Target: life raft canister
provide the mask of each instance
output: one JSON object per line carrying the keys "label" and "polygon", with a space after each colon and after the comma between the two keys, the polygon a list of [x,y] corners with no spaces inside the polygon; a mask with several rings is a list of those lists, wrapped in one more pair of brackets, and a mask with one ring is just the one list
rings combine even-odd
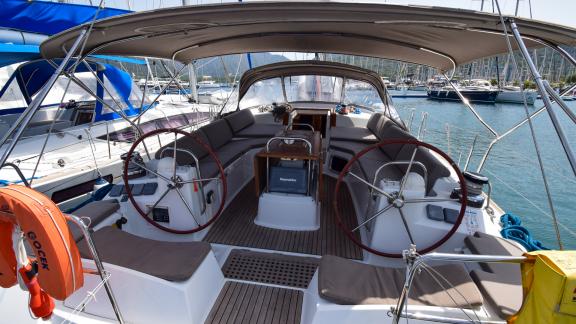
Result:
{"label": "life raft canister", "polygon": [[[81,260],[76,244],[67,224],[66,219],[58,207],[46,196],[30,188],[18,185],[11,185],[0,189],[0,210],[9,211],[15,216],[17,222],[34,253],[38,267],[37,279],[40,286],[48,295],[59,300],[64,300],[83,285],[84,281]],[[16,271],[15,267],[16,261],[14,254],[11,235],[3,235],[12,230],[12,226],[0,220],[0,274],[0,284],[4,287],[10,287],[16,283]]]}

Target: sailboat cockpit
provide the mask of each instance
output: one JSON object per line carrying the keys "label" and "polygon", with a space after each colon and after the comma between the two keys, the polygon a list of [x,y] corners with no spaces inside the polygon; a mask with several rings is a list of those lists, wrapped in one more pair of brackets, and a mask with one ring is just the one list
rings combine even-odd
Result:
{"label": "sailboat cockpit", "polygon": [[[359,67],[320,60],[278,62],[246,70],[239,81],[237,104],[195,129],[157,128],[140,132],[122,158],[122,174],[103,197],[66,216],[43,195],[23,186],[0,187],[0,230],[14,235],[0,236],[0,247],[30,245],[40,264],[37,275],[44,293],[56,299],[34,314],[60,321],[100,323],[112,321],[142,323],[397,323],[404,318],[420,322],[468,323],[473,322],[501,323],[532,314],[522,302],[543,297],[524,289],[527,267],[541,267],[541,258],[513,240],[502,238],[500,216],[504,213],[491,196],[490,179],[480,173],[461,169],[446,152],[422,140],[426,114],[416,127],[400,119],[380,74]],[[80,59],[92,54],[133,55],[168,58],[187,64],[204,57],[270,51],[292,51],[373,56],[425,64],[446,73],[457,65],[477,58],[506,51],[500,16],[459,10],[389,5],[303,2],[299,3],[249,3],[164,9],[104,19],[54,35],[40,46],[45,58],[71,57],[83,43]],[[540,47],[539,38],[554,44],[576,44],[576,30],[522,19],[515,21],[530,34],[524,43]],[[25,259],[0,253],[0,285],[13,287],[18,279],[14,269],[27,267]],[[22,292],[13,288],[11,307],[28,307]],[[574,319],[573,308],[543,313]],[[573,256],[573,252],[556,252],[545,259],[558,261]],[[58,271],[47,272],[48,264]],[[553,290],[564,289],[560,282]]]}

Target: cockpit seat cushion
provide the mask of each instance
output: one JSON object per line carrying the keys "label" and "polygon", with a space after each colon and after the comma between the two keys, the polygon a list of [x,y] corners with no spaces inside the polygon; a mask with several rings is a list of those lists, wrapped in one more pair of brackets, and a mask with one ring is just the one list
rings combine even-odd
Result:
{"label": "cockpit seat cushion", "polygon": [[284,127],[280,124],[272,124],[256,123],[255,118],[250,109],[243,109],[228,115],[223,118],[229,125],[235,137],[241,138],[250,137],[272,137],[280,131]]}
{"label": "cockpit seat cushion", "polygon": [[[492,263],[480,263],[481,270],[473,270],[470,274],[482,292],[488,302],[497,313],[500,318],[504,319],[516,313],[521,307],[523,298],[522,281],[520,266],[516,264]],[[480,232],[476,232],[473,236],[467,236],[464,240],[465,245],[473,254],[484,255],[494,255],[517,256],[523,255],[525,251],[513,243],[503,238]]]}
{"label": "cockpit seat cushion", "polygon": [[243,129],[244,129],[255,123],[255,119],[250,109],[244,109],[234,112],[224,117],[224,118],[228,123],[230,127],[235,134]]}
{"label": "cockpit seat cushion", "polygon": [[[189,136],[183,136],[177,140],[176,144],[177,152],[176,157],[178,165],[192,165],[195,163],[194,158],[189,154],[179,150],[184,150],[189,152],[193,154],[199,161],[208,155],[208,151],[200,144],[193,138]],[[155,155],[155,158],[158,159],[165,157],[172,157],[174,144],[171,142],[158,150]],[[202,131],[198,131],[194,133],[205,145],[211,146],[209,140]]]}
{"label": "cockpit seat cushion", "polygon": [[[484,255],[493,255],[516,256],[521,256],[526,252],[513,243],[503,238],[483,233],[478,232],[471,236],[467,236],[464,240],[465,245],[473,254]],[[521,284],[521,278],[520,269],[519,265],[495,263],[480,263],[481,268],[485,271],[499,274],[508,278],[515,278],[516,283]]]}
{"label": "cockpit seat cushion", "polygon": [[522,306],[523,298],[523,292],[522,285],[512,283],[498,274],[484,271],[482,270],[473,270],[470,274],[473,279],[477,284],[484,297],[496,312],[501,319],[505,319],[517,313]]}
{"label": "cockpit seat cushion", "polygon": [[[111,226],[107,226],[95,231],[92,236],[100,257],[102,261],[108,263],[127,268],[169,281],[177,282],[186,281],[194,274],[211,250],[210,244],[205,242],[167,242],[148,239],[131,234]],[[84,239],[78,245],[82,257],[91,259],[91,254]]]}
{"label": "cockpit seat cushion", "polygon": [[[72,214],[79,217],[84,218],[89,218],[89,227],[92,228],[99,224],[114,213],[119,209],[120,205],[116,199],[107,199],[109,200],[94,201],[89,203],[73,212]],[[72,234],[75,241],[77,242],[83,238],[83,234],[80,228],[73,221],[68,221],[68,226]]]}
{"label": "cockpit seat cushion", "polygon": [[215,120],[199,129],[204,133],[213,149],[217,150],[217,149],[221,147],[230,141],[234,136],[230,127],[226,121],[222,119],[218,119],[220,120]]}
{"label": "cockpit seat cushion", "polygon": [[365,143],[376,143],[380,141],[369,129],[361,127],[332,127],[330,131],[331,139],[334,140],[351,141]]}
{"label": "cockpit seat cushion", "polygon": [[367,127],[340,127],[338,126],[332,127],[330,131],[331,139],[339,141],[351,141],[365,143],[375,143],[379,142],[379,138],[376,135],[382,125],[383,119],[387,119],[380,113],[373,113],[367,122]]}
{"label": "cockpit seat cushion", "polygon": [[280,124],[271,124],[255,123],[250,126],[241,130],[241,131],[234,133],[235,137],[249,137],[247,138],[256,137],[264,137],[269,138],[273,137],[282,130],[284,126]]}
{"label": "cockpit seat cushion", "polygon": [[[353,305],[379,304],[390,305],[395,305],[400,295],[405,276],[405,268],[391,268],[374,266],[330,255],[322,256],[319,268],[318,281],[319,294],[323,298],[336,304]],[[450,286],[441,278],[433,277],[428,270],[424,269],[415,277],[410,292],[408,303],[442,307],[467,308],[476,308],[483,304],[482,295],[463,266],[459,264],[446,264],[432,267],[432,268],[450,282]],[[445,288],[438,284],[440,281]]]}

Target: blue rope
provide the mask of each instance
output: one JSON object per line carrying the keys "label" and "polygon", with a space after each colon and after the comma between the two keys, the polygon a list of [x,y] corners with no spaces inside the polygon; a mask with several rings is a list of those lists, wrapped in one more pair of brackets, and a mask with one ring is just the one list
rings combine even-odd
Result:
{"label": "blue rope", "polygon": [[519,243],[526,248],[529,252],[533,251],[542,250],[550,250],[546,247],[538,240],[534,239],[530,233],[525,227],[521,226],[521,219],[517,216],[513,214],[507,213],[502,215],[500,220],[502,224],[502,228],[501,233],[502,237],[513,240]]}

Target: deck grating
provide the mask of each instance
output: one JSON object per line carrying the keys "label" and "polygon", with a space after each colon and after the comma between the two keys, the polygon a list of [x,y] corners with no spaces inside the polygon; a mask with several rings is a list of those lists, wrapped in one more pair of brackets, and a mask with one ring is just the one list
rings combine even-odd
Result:
{"label": "deck grating", "polygon": [[275,323],[296,324],[300,323],[303,298],[303,292],[298,290],[230,281],[226,282],[217,299],[205,322],[207,324],[223,324],[233,323],[237,324],[246,323]]}
{"label": "deck grating", "polygon": [[276,253],[265,253],[239,249],[233,249],[222,268],[223,273],[226,278],[264,283],[299,288],[307,288],[319,264],[319,260],[315,258],[283,255]]}
{"label": "deck grating", "polygon": [[[324,197],[321,209],[320,229],[313,231],[293,231],[274,229],[259,226],[254,223],[258,207],[258,200],[254,192],[254,185],[251,181],[235,198],[217,220],[204,239],[205,242],[220,244],[272,250],[323,256],[329,254],[351,259],[362,259],[362,250],[349,239],[337,224],[333,210],[332,198],[336,179],[326,176],[324,183]],[[345,186],[340,192],[339,208],[344,221],[349,228],[357,227],[357,221],[351,197]]]}

